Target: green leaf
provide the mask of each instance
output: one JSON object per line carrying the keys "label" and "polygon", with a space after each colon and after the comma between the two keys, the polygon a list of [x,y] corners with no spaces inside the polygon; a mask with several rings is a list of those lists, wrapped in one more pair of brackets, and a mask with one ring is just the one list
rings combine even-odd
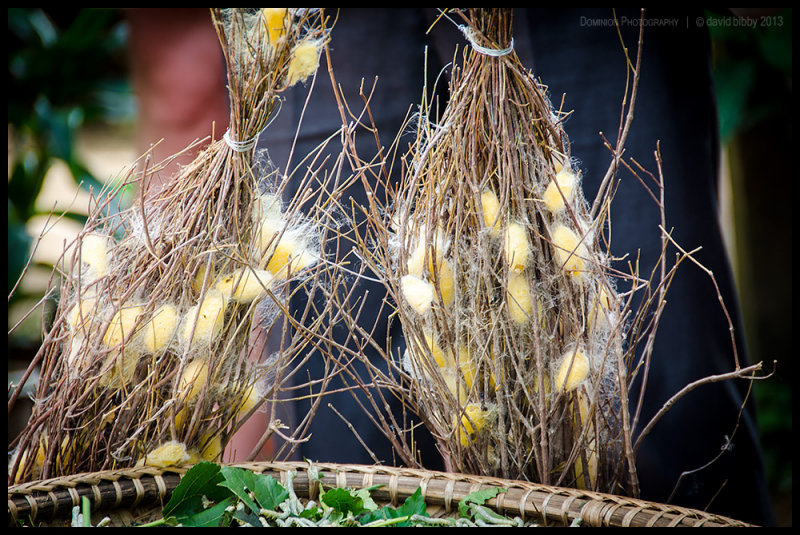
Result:
{"label": "green leaf", "polygon": [[472,516],[469,509],[469,505],[472,504],[483,505],[486,501],[495,497],[501,492],[506,492],[506,489],[502,489],[494,487],[492,488],[487,488],[478,490],[467,495],[459,502],[458,507],[461,518],[468,518]]}
{"label": "green leaf", "polygon": [[327,521],[332,525],[337,525],[341,524],[345,516],[341,511],[333,510],[334,511],[327,514]]}
{"label": "green leaf", "polygon": [[402,515],[394,508],[390,506],[383,506],[385,507],[372,511],[370,511],[360,516],[358,520],[361,525],[365,525],[378,520],[385,520],[398,518],[407,515]]}
{"label": "green leaf", "polygon": [[[237,509],[233,516],[237,519],[254,527],[262,527],[258,514],[242,509],[241,510]],[[233,524],[234,526],[237,524]]]}
{"label": "green leaf", "polygon": [[406,515],[410,516],[414,514],[424,516],[428,516],[427,509],[424,499],[421,492],[421,488],[418,487],[416,491],[405,500],[403,504],[397,509],[400,516]]}
{"label": "green leaf", "polygon": [[321,498],[322,502],[345,515],[349,513],[356,515],[363,513],[366,509],[364,507],[363,500],[357,496],[355,492],[342,488],[335,488],[327,491]]}
{"label": "green leaf", "polygon": [[378,509],[378,505],[375,503],[370,494],[371,488],[363,488],[355,492],[355,495],[362,500],[364,510],[369,511],[373,511]]}
{"label": "green leaf", "polygon": [[[359,524],[365,525],[378,520],[385,520],[409,517],[413,515],[428,516],[427,509],[424,499],[421,492],[421,488],[418,487],[414,493],[408,497],[400,507],[396,509],[390,506],[386,506],[366,513],[359,517]],[[398,527],[407,527],[412,524],[408,520],[394,524]]]}
{"label": "green leaf", "polygon": [[323,511],[318,507],[314,506],[314,507],[307,508],[297,514],[299,517],[315,521],[322,517]]}
{"label": "green leaf", "polygon": [[225,511],[226,508],[237,503],[235,496],[228,496],[227,498],[207,509],[205,509],[190,516],[182,517],[180,520],[181,525],[187,527],[227,527],[230,523],[230,514]]}
{"label": "green leaf", "polygon": [[77,185],[85,191],[91,191],[96,197],[103,189],[104,185],[89,170],[82,162],[81,162],[74,159],[66,162],[71,173]]}
{"label": "green leaf", "polygon": [[209,462],[203,462],[192,467],[185,473],[180,482],[173,492],[168,502],[164,507],[162,511],[164,518],[175,517],[181,524],[186,519],[204,510],[203,505],[203,497],[213,501],[220,502],[231,496],[229,492],[219,486],[222,479],[219,466]]}
{"label": "green leaf", "polygon": [[254,494],[255,499],[262,508],[270,510],[274,510],[289,497],[289,493],[273,476],[260,474],[258,475],[254,474],[253,480],[246,485]]}
{"label": "green leaf", "polygon": [[252,483],[253,477],[253,473],[241,468],[235,467],[223,466],[220,470],[223,479],[219,484],[219,486],[227,488],[241,500],[252,511],[257,514],[260,509],[252,499],[248,491],[249,489],[248,482]]}

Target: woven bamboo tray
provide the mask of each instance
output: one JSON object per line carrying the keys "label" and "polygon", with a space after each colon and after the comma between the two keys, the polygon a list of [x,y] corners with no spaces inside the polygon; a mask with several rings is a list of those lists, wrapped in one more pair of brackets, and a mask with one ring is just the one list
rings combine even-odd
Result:
{"label": "woven bamboo tray", "polygon": [[[327,487],[360,488],[383,485],[371,494],[376,503],[398,505],[420,487],[431,516],[441,517],[457,515],[457,503],[466,495],[482,488],[499,487],[507,490],[485,504],[500,514],[538,520],[542,525],[565,526],[580,518],[581,525],[592,527],[711,527],[750,526],[737,520],[696,510],[605,494],[497,478],[379,466],[320,463],[313,466],[322,476],[321,483]],[[16,485],[8,487],[8,512],[9,526],[15,526],[17,519],[31,519],[38,524],[55,526],[68,524],[73,507],[80,504],[82,495],[91,499],[93,514],[110,517],[114,525],[126,525],[160,518],[161,508],[189,466],[164,469],[144,468],[89,473]],[[295,471],[294,489],[298,497],[312,499],[317,496],[320,484],[309,477],[307,463],[236,463],[231,465],[270,475],[285,483],[290,472]]]}

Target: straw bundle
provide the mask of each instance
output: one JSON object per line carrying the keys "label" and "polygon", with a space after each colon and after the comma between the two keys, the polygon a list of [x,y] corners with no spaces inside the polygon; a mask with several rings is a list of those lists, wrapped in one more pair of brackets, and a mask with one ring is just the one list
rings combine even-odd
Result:
{"label": "straw bundle", "polygon": [[[464,10],[464,30],[473,45],[464,52],[461,69],[453,68],[449,100],[437,125],[425,103],[417,120],[417,138],[407,157],[402,182],[383,204],[375,194],[368,209],[372,238],[361,243],[361,252],[395,299],[407,346],[403,355],[386,355],[395,364],[394,375],[373,376],[372,383],[395,385],[411,411],[418,415],[436,438],[448,470],[619,493],[633,467],[626,462],[630,438],[626,424],[627,353],[623,349],[622,319],[626,313],[604,243],[605,210],[592,218],[559,112],[554,110],[543,88],[521,64],[513,50],[510,10]],[[418,462],[411,445],[403,458],[414,465]],[[398,434],[397,425],[385,426],[385,431]]]}
{"label": "straw bundle", "polygon": [[[16,454],[9,467],[10,482],[139,465],[167,466],[200,459],[216,460],[238,425],[279,389],[290,366],[300,358],[320,310],[302,310],[303,323],[290,317],[284,303],[290,290],[310,292],[321,279],[319,242],[321,231],[310,216],[301,217],[295,206],[308,198],[284,206],[279,197],[286,175],[277,175],[266,158],[254,150],[255,141],[279,107],[281,91],[314,75],[327,33],[322,11],[266,9],[262,10],[216,10],[211,12],[227,63],[231,110],[230,127],[222,140],[215,141],[161,190],[147,193],[147,180],[159,167],[150,167],[128,182],[140,186],[141,196],[132,206],[111,215],[109,206],[118,189],[102,196],[70,253],[74,256],[61,280],[59,312],[32,366],[41,363],[41,377],[31,420],[17,442]],[[284,333],[281,352],[265,357],[255,336],[268,327]],[[313,194],[309,185],[297,189],[307,196]],[[318,180],[310,171],[304,180]]]}

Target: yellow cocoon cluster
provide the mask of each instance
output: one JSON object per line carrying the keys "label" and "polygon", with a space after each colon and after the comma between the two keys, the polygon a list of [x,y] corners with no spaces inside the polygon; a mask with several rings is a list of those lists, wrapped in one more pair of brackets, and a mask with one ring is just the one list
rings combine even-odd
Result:
{"label": "yellow cocoon cluster", "polygon": [[186,405],[181,408],[176,414],[175,419],[175,424],[178,429],[182,429],[189,411],[188,407],[191,402],[198,397],[206,383],[208,378],[208,367],[206,362],[202,359],[195,359],[184,366],[181,376],[178,381],[177,396],[185,401]]}
{"label": "yellow cocoon cluster", "polygon": [[453,366],[455,363],[451,355],[443,351],[436,341],[434,335],[431,333],[426,333],[423,335],[425,344],[430,351],[438,367],[440,368]]}
{"label": "yellow cocoon cluster", "polygon": [[270,44],[274,44],[286,34],[290,25],[290,21],[287,15],[287,8],[262,8],[261,13]]}
{"label": "yellow cocoon cluster", "polygon": [[[453,396],[460,400],[467,400],[467,389],[471,387],[475,374],[474,366],[471,362],[466,348],[460,348],[459,353],[459,362],[457,368],[455,358],[452,352],[443,350],[432,333],[424,333],[421,343],[428,348],[444,383]],[[429,370],[422,363],[427,356],[423,357],[417,354],[419,350],[415,347],[410,346],[406,349],[414,359],[415,365],[414,372],[420,372],[427,375]],[[465,380],[459,381],[459,368]]]}
{"label": "yellow cocoon cluster", "polygon": [[406,275],[401,278],[401,289],[405,298],[408,303],[418,314],[423,315],[429,310],[434,298],[434,288],[429,282],[414,275]]}
{"label": "yellow cocoon cluster", "polygon": [[463,402],[468,398],[468,394],[465,383],[459,380],[459,376],[458,371],[455,366],[450,366],[448,367],[444,367],[439,369],[440,374],[446,386],[451,393],[458,401]]}
{"label": "yellow cocoon cluster", "polygon": [[485,228],[488,228],[491,235],[495,236],[499,235],[502,223],[500,215],[500,206],[499,201],[495,193],[491,190],[487,189],[482,192],[481,197],[481,206]]}
{"label": "yellow cocoon cluster", "polygon": [[528,263],[530,252],[530,247],[525,226],[517,222],[513,222],[508,225],[505,232],[504,247],[505,257],[508,263],[511,271],[520,272],[525,268]]}
{"label": "yellow cocoon cluster", "polygon": [[289,231],[283,232],[286,225],[285,221],[281,219],[280,214],[269,214],[259,220],[257,224],[256,239],[256,243],[258,244],[260,253],[266,258],[269,254],[273,252],[278,245],[278,236],[281,235],[281,240],[288,240]]}
{"label": "yellow cocoon cluster", "polygon": [[182,464],[195,464],[205,461],[197,451],[195,448],[187,450],[188,459]]}
{"label": "yellow cocoon cluster", "polygon": [[188,310],[184,316],[181,334],[181,341],[193,347],[199,344],[208,343],[218,335],[224,325],[225,309],[227,305],[227,299],[219,290],[211,289],[207,293],[202,301]]}
{"label": "yellow cocoon cluster", "polygon": [[274,274],[274,276],[280,279],[288,279],[293,277],[303,270],[312,266],[318,261],[318,255],[306,246],[304,242],[295,247],[292,253],[288,256],[288,260],[284,263],[280,262],[276,263],[273,258],[267,266],[268,270]]}
{"label": "yellow cocoon cluster", "polygon": [[[413,239],[416,245],[411,252],[407,261],[407,273],[421,278],[426,267],[429,272],[433,272],[434,261],[438,264],[442,263],[447,250],[447,241],[441,228],[436,229],[433,239],[433,244],[427,244],[427,235],[424,225]],[[426,262],[426,254],[427,256],[427,265]]]}
{"label": "yellow cocoon cluster", "polygon": [[613,300],[606,288],[601,286],[598,290],[592,301],[592,304],[589,313],[589,325],[593,327],[606,326],[610,323],[612,315]]}
{"label": "yellow cocoon cluster", "polygon": [[176,429],[182,430],[186,421],[187,416],[190,414],[189,410],[192,410],[185,406],[176,413],[174,421]]}
{"label": "yellow cocoon cluster", "polygon": [[[590,431],[587,435],[587,446],[584,451],[586,458],[586,465],[585,470],[582,455],[575,460],[576,487],[582,489],[592,489],[597,479],[599,461],[597,449],[597,441],[594,433]],[[581,390],[576,393],[578,408],[576,418],[580,417],[580,423],[576,422],[576,434],[580,434],[582,429],[590,424],[590,412],[591,400],[587,394]]]}
{"label": "yellow cocoon cluster", "polygon": [[439,263],[435,272],[434,283],[438,291],[433,294],[438,299],[440,293],[443,306],[448,307],[454,302],[455,296],[455,279],[453,270],[449,262],[442,259]]}
{"label": "yellow cocoon cluster", "polygon": [[155,354],[161,353],[170,344],[180,322],[180,317],[177,308],[173,305],[169,304],[165,304],[156,309],[152,317],[142,328],[142,338],[144,345],[148,352]]}
{"label": "yellow cocoon cluster", "polygon": [[[195,276],[192,281],[192,287],[195,296],[199,296],[202,292],[203,286],[208,269],[208,265],[205,261],[204,263],[200,265],[197,271]],[[212,262],[212,273],[213,271],[213,260]],[[213,281],[213,276],[209,279]]]}
{"label": "yellow cocoon cluster", "polygon": [[486,427],[489,419],[489,410],[482,407],[480,403],[469,403],[464,408],[464,412],[461,418],[460,434],[459,432],[461,445],[464,447],[468,446],[476,434]]}
{"label": "yellow cocoon cluster", "polygon": [[547,208],[551,213],[556,214],[565,209],[565,202],[571,202],[574,197],[578,183],[577,176],[567,167],[563,167],[556,175],[553,181],[548,184],[543,196],[543,200]]}
{"label": "yellow cocoon cluster", "polygon": [[573,390],[583,382],[588,376],[590,369],[590,364],[588,358],[582,350],[579,349],[574,351],[569,351],[562,356],[557,375],[555,385],[556,389],[568,392]]}
{"label": "yellow cocoon cluster", "polygon": [[320,42],[313,39],[306,39],[295,46],[292,52],[292,56],[289,63],[289,69],[287,77],[287,84],[291,86],[303,81],[315,73],[319,65]]}
{"label": "yellow cocoon cluster", "polygon": [[162,468],[181,465],[191,461],[191,456],[185,445],[177,441],[168,441],[153,450],[137,462],[136,466],[150,466]]}
{"label": "yellow cocoon cluster", "polygon": [[92,269],[94,277],[97,278],[104,276],[107,272],[108,268],[108,237],[97,234],[87,234],[81,238],[81,261],[85,263]]}
{"label": "yellow cocoon cluster", "polygon": [[463,388],[471,389],[477,373],[476,365],[472,360],[467,347],[463,346],[459,346],[458,351],[458,363],[456,364],[455,355],[450,351],[444,351],[435,339],[434,335],[426,332],[423,336],[423,342],[430,351],[433,358],[451,392],[456,396],[456,384],[458,379],[458,375],[456,369],[460,370],[464,383],[460,388],[461,394],[461,399],[466,399],[466,390]]}
{"label": "yellow cocoon cluster", "polygon": [[122,308],[114,314],[102,340],[107,347],[113,347],[129,342],[139,319],[143,312],[143,306],[129,306]]}
{"label": "yellow cocoon cluster", "polygon": [[105,362],[112,362],[110,371],[101,375],[97,386],[112,388],[119,386],[120,382],[126,385],[131,383],[140,360],[141,355],[138,349],[125,348],[124,350],[111,353]]}
{"label": "yellow cocoon cluster", "polygon": [[557,260],[564,271],[573,276],[582,276],[586,270],[586,259],[589,255],[588,248],[578,235],[572,230],[564,225],[557,225],[553,230],[551,236],[555,251]]}
{"label": "yellow cocoon cluster", "polygon": [[225,297],[242,304],[248,304],[265,295],[270,286],[273,276],[269,271],[247,267],[235,271],[232,273],[222,277],[216,283],[214,288],[222,293]]}
{"label": "yellow cocoon cluster", "polygon": [[261,402],[261,394],[256,383],[252,383],[247,388],[244,394],[242,403],[237,412],[239,418],[246,416],[252,410]]}
{"label": "yellow cocoon cluster", "polygon": [[[44,465],[46,454],[47,441],[44,437],[38,440],[36,451],[35,450],[31,470],[31,477],[35,479],[40,479]],[[16,474],[15,473],[14,484],[19,483],[19,479],[22,475],[21,473],[28,459],[28,450],[20,452],[19,457],[18,470]],[[9,464],[9,470],[11,467]]]}
{"label": "yellow cocoon cluster", "polygon": [[308,246],[306,240],[299,229],[291,229],[286,231],[277,239],[285,223],[281,220],[270,217],[262,219],[258,236],[260,247],[264,259],[269,259],[265,268],[275,277],[284,278],[290,278],[299,271],[315,264],[318,258]]}
{"label": "yellow cocoon cluster", "polygon": [[254,207],[252,215],[254,219],[254,223],[265,220],[280,221],[283,208],[282,201],[279,195],[270,192],[266,192],[259,195],[254,202]]}
{"label": "yellow cocoon cluster", "polygon": [[426,248],[424,244],[419,245],[413,249],[407,260],[407,273],[416,277],[422,277],[425,263]]}
{"label": "yellow cocoon cluster", "polygon": [[[37,440],[37,445],[31,469],[31,475],[35,480],[41,477],[47,455],[48,442],[46,437],[42,437]],[[62,438],[61,446],[55,454],[56,463],[58,463],[72,453],[76,445],[70,442],[69,437]],[[19,454],[18,470],[14,479],[14,484],[18,483],[21,476],[21,472],[27,461],[28,455],[28,451],[21,451],[18,449],[14,459],[16,463],[16,455]],[[9,464],[9,474],[10,472],[11,464]]]}
{"label": "yellow cocoon cluster", "polygon": [[71,307],[66,316],[67,323],[71,331],[75,333],[81,332],[86,330],[90,324],[94,315],[94,311],[96,300],[92,298],[80,300]]}
{"label": "yellow cocoon cluster", "polygon": [[208,375],[208,367],[204,359],[195,359],[185,365],[178,383],[178,395],[183,398],[188,403],[197,397],[207,381]]}
{"label": "yellow cocoon cluster", "polygon": [[531,291],[529,281],[525,275],[517,272],[510,271],[507,285],[507,298],[509,314],[513,322],[519,325],[524,325],[529,321],[532,313],[534,300]]}
{"label": "yellow cocoon cluster", "polygon": [[465,383],[466,388],[470,390],[475,380],[477,373],[477,365],[474,363],[467,347],[459,344],[458,351],[458,366]]}
{"label": "yellow cocoon cluster", "polygon": [[199,455],[202,460],[213,462],[220,460],[223,453],[222,437],[218,434],[211,436],[211,433],[206,433],[201,436],[199,443],[201,447]]}

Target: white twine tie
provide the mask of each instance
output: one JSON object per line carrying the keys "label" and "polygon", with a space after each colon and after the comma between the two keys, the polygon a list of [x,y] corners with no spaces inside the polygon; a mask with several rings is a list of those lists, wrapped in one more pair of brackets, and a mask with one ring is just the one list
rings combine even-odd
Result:
{"label": "white twine tie", "polygon": [[277,116],[282,106],[282,101],[278,100],[278,106],[277,110],[273,110],[272,114],[262,129],[251,139],[244,141],[237,141],[232,139],[230,135],[230,129],[227,130],[223,136],[223,139],[231,149],[237,152],[245,152],[253,148],[257,145],[260,136],[267,128]]}
{"label": "white twine tie", "polygon": [[237,152],[245,152],[251,149],[257,145],[258,139],[260,135],[260,132],[250,139],[245,141],[237,141],[233,140],[230,136],[230,130],[227,130],[223,136],[223,138],[227,145],[233,150]]}
{"label": "white twine tie", "polygon": [[513,36],[512,38],[509,47],[502,49],[495,49],[484,47],[478,44],[475,39],[475,32],[473,28],[465,25],[458,25],[459,28],[470,43],[473,49],[482,54],[495,57],[505,56],[513,51],[514,43]]}

